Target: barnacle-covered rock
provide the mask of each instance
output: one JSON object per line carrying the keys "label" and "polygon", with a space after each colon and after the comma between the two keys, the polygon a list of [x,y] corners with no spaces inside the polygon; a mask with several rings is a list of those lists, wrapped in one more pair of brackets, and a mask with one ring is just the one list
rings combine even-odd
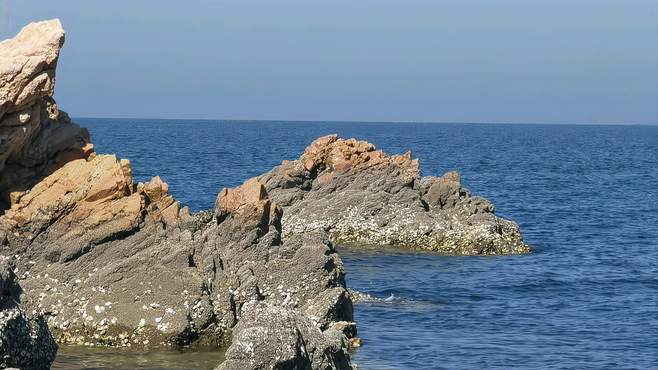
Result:
{"label": "barnacle-covered rock", "polygon": [[38,313],[29,315],[19,307],[21,290],[9,258],[0,255],[0,368],[12,367],[29,370],[48,369],[54,360],[57,352],[57,346],[42,315]]}
{"label": "barnacle-covered rock", "polygon": [[58,348],[50,332],[45,319],[40,315],[29,316],[22,310],[16,308],[14,309],[4,310],[0,311],[0,368],[12,367],[29,370],[44,369],[49,369],[56,356]]}
{"label": "barnacle-covered rock", "polygon": [[495,216],[493,204],[481,197],[473,196],[461,183],[459,173],[450,172],[440,177],[420,177],[419,161],[412,158],[410,152],[400,155],[388,155],[367,142],[353,139],[339,139],[335,134],[316,139],[297,160],[284,162],[273,170],[247,182],[258,181],[273,200],[283,207],[284,212],[282,220],[284,237],[316,230],[327,231],[334,241],[345,244],[389,245],[461,255],[498,254],[516,254],[529,252],[529,247],[524,243],[517,223]]}

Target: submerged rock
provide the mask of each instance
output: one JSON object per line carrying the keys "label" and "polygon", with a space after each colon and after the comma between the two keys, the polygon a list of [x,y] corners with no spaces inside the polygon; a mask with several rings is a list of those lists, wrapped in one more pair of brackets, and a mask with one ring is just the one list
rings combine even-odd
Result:
{"label": "submerged rock", "polygon": [[315,140],[297,160],[284,162],[273,170],[248,182],[258,181],[273,200],[283,207],[284,213],[282,221],[284,237],[316,230],[327,231],[334,241],[347,244],[388,245],[462,255],[501,254],[516,254],[529,252],[529,247],[524,243],[517,223],[495,216],[493,204],[483,198],[474,196],[461,185],[459,173],[451,172],[441,177],[421,177],[418,160],[412,158],[410,153],[389,156],[369,143],[353,139],[343,140],[333,134]]}
{"label": "submerged rock", "polygon": [[[222,190],[214,210],[192,214],[168,193],[168,185],[157,176],[148,182],[134,184],[129,161],[94,153],[87,132],[71,122],[52,100],[55,66],[64,35],[58,20],[28,25],[15,39],[0,43],[3,57],[0,67],[0,134],[0,255],[15,256],[15,270],[22,289],[21,304],[28,312],[42,312],[47,318],[30,319],[7,311],[4,333],[18,333],[3,337],[3,350],[32,345],[26,341],[47,333],[46,320],[59,343],[137,347],[165,345],[229,345],[227,361],[238,361],[245,338],[265,327],[273,336],[261,335],[257,338],[276,344],[276,335],[292,335],[298,345],[293,352],[277,345],[261,348],[246,362],[232,362],[224,368],[254,368],[255,364],[275,364],[281,361],[330,368],[349,368],[348,337],[355,335],[355,330],[336,330],[339,323],[354,327],[351,301],[345,287],[345,271],[333,246],[324,233],[310,233],[281,240],[281,208],[272,200],[259,182],[246,183],[240,190]],[[14,285],[2,283],[3,291],[13,300]]]}

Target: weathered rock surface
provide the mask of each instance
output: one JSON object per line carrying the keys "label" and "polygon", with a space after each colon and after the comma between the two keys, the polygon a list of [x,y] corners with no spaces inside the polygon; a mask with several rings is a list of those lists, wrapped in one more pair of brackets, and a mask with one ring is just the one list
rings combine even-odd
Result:
{"label": "weathered rock surface", "polygon": [[11,191],[28,189],[44,175],[73,158],[86,158],[92,150],[87,131],[72,123],[65,112],[60,111],[52,98],[55,84],[55,70],[60,49],[64,41],[64,32],[58,19],[29,24],[15,38],[0,42],[0,210],[7,207]]}
{"label": "weathered rock surface", "polygon": [[[59,112],[52,98],[54,90],[56,64],[60,48],[64,40],[64,34],[58,21],[39,22],[25,28],[13,39],[0,42],[0,212],[8,206],[11,191],[24,189],[34,184],[42,174],[52,170],[65,158],[82,157],[91,148],[87,146],[87,132],[72,124],[65,113]],[[57,347],[43,317],[38,312],[28,314],[19,306],[21,290],[8,259],[0,254],[0,368],[15,367],[26,369],[37,369],[48,368],[54,359]],[[7,232],[0,229],[0,247],[7,244]]]}
{"label": "weathered rock surface", "polygon": [[[191,214],[169,195],[167,184],[157,177],[146,183],[134,184],[129,161],[94,153],[85,130],[70,122],[52,99],[57,58],[64,36],[58,20],[28,25],[15,39],[2,42],[0,108],[0,192],[4,203],[0,209],[0,255],[14,256],[23,309],[44,314],[56,340],[62,343],[137,347],[167,345],[230,345],[227,357],[231,369],[253,369],[262,364],[291,363],[331,369],[349,367],[348,338],[355,335],[350,295],[346,291],[342,262],[324,233],[310,233],[281,240],[281,208],[270,199],[263,186],[254,180],[237,190],[223,190],[215,210]],[[246,357],[244,345],[256,345],[280,334],[297,338],[295,352],[271,343]],[[27,322],[12,317],[6,321],[23,332],[46,331],[45,320]],[[5,341],[11,348],[25,339],[11,336]],[[265,323],[260,313],[278,317]],[[262,336],[261,327],[273,334]]]}
{"label": "weathered rock surface", "polygon": [[67,343],[137,347],[167,345],[229,345],[223,369],[298,368],[341,369],[351,367],[347,350],[356,331],[352,315],[352,299],[345,286],[345,271],[330,239],[343,243],[385,244],[457,254],[499,254],[528,252],[515,223],[495,216],[492,204],[462,188],[458,174],[421,178],[418,163],[410,154],[389,156],[366,142],[327,136],[313,142],[298,160],[288,162],[234,189],[223,189],[218,195],[214,210],[192,214],[169,194],[167,184],[157,177],[145,183],[134,183],[129,161],[94,153],[87,132],[71,122],[52,100],[57,59],[65,36],[57,20],[28,25],[16,38],[0,44],[0,256],[14,256],[12,270],[0,273],[3,306],[20,299],[23,310],[37,313],[34,319],[10,306],[3,310],[0,331],[3,351],[40,345],[47,350],[37,356],[40,365],[50,358],[46,320],[57,341]]}
{"label": "weathered rock surface", "polygon": [[58,19],[31,24],[23,29],[14,39],[10,39],[0,42],[0,83],[0,118],[9,113],[14,112],[31,105],[41,98],[53,96],[55,81],[55,69],[60,49],[64,41],[64,32]]}
{"label": "weathered rock surface", "polygon": [[529,247],[523,242],[517,223],[495,216],[493,204],[483,198],[474,196],[461,185],[459,174],[452,172],[440,177],[420,177],[418,160],[412,159],[410,152],[389,156],[369,143],[352,139],[344,140],[332,135],[316,139],[298,160],[286,161],[271,171],[254,179],[262,184],[270,197],[284,209],[283,224],[284,237],[316,230],[327,231],[334,241],[347,244],[389,245],[415,249],[422,249],[461,255],[499,254],[515,254],[529,252]]}
{"label": "weathered rock surface", "polygon": [[42,315],[29,315],[19,307],[21,289],[18,283],[11,264],[8,258],[0,256],[0,368],[14,367],[24,369],[48,369],[54,360],[57,350],[57,346]]}
{"label": "weathered rock surface", "polygon": [[226,354],[227,359],[219,366],[217,370],[248,369],[343,369],[350,368],[349,356],[345,351],[348,345],[345,335],[340,331],[332,327],[323,332],[307,317],[280,306],[251,303],[243,307],[243,320],[236,326],[234,339],[234,343]]}
{"label": "weathered rock surface", "polygon": [[[327,331],[337,321],[352,321],[352,305],[346,290],[342,265],[330,242],[322,234],[297,236],[281,242],[280,209],[267,198],[245,202],[229,213],[219,207],[215,214],[208,212],[192,215],[181,209],[170,222],[161,213],[174,205],[158,207],[159,202],[171,196],[156,192],[160,198],[148,198],[147,193],[138,190],[132,194],[124,193],[118,199],[107,198],[105,205],[96,210],[111,210],[96,218],[94,211],[85,219],[99,219],[103,222],[70,222],[81,206],[87,215],[88,201],[79,201],[40,233],[14,228],[8,239],[11,250],[20,250],[23,262],[20,266],[26,306],[46,312],[57,339],[64,343],[142,346],[164,344],[230,344],[232,328],[242,321],[242,328],[251,324],[244,321],[242,307],[250,301],[288,310],[305,322],[311,322],[319,332]],[[11,221],[12,211],[22,209],[15,204],[0,221]],[[78,160],[69,163],[51,176],[64,172]],[[152,189],[152,181],[136,189]],[[88,231],[78,236],[77,226]],[[53,202],[46,209],[58,209]],[[91,182],[82,182],[84,189]],[[91,163],[104,156],[97,156]]]}

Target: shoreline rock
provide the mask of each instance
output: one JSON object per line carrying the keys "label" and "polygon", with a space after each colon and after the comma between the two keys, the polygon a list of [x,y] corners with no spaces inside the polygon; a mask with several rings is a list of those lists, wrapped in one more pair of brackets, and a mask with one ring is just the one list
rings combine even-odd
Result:
{"label": "shoreline rock", "polygon": [[368,142],[338,138],[335,134],[316,139],[297,160],[285,161],[271,171],[246,182],[257,181],[262,184],[269,196],[283,208],[283,237],[319,230],[327,232],[335,242],[348,245],[360,244],[390,246],[439,252],[455,255],[486,255],[527,253],[531,250],[523,240],[518,226],[515,222],[496,216],[493,204],[481,197],[471,195],[470,191],[462,186],[459,174],[452,171],[440,177],[420,177],[419,160],[411,158],[411,153],[389,156]]}
{"label": "shoreline rock", "polygon": [[[259,183],[245,185],[245,193],[226,191],[215,209],[192,214],[169,194],[167,184],[157,177],[145,183],[133,183],[130,161],[94,153],[87,131],[72,123],[53,101],[56,61],[65,36],[58,20],[29,24],[14,39],[0,43],[3,59],[0,65],[0,139],[0,255],[15,256],[15,269],[23,291],[21,303],[25,310],[43,314],[58,343],[135,347],[194,345],[228,346],[230,368],[252,369],[255,363],[294,363],[333,369],[350,368],[348,336],[356,335],[355,330],[338,330],[336,324],[354,327],[351,301],[346,289],[344,267],[332,244],[323,233],[310,233],[281,240],[281,209]],[[272,342],[270,348],[248,354],[241,345],[249,338],[269,341],[269,335],[253,337],[264,328],[273,335],[292,335],[296,351],[290,352]],[[260,313],[277,318],[264,322]]]}
{"label": "shoreline rock", "polygon": [[19,302],[22,290],[13,269],[13,265],[9,258],[0,256],[0,368],[43,369],[49,369],[55,358],[58,348],[50,332],[44,317],[39,314],[29,314],[20,308]]}
{"label": "shoreline rock", "polygon": [[298,160],[283,162],[280,166],[233,189],[220,190],[213,210],[192,213],[169,194],[168,185],[157,176],[145,183],[133,183],[130,161],[95,153],[87,131],[73,123],[53,100],[57,58],[65,36],[58,20],[29,24],[13,39],[0,42],[0,54],[10,56],[0,61],[0,246],[0,256],[15,256],[12,268],[21,287],[21,308],[38,316],[24,319],[18,324],[47,341],[49,327],[58,343],[134,347],[197,345],[228,346],[226,360],[218,369],[252,369],[266,367],[343,369],[352,367],[348,350],[357,343],[351,295],[346,288],[344,267],[332,243],[388,245],[463,255],[528,253],[516,223],[495,216],[493,204],[462,187],[459,174],[420,178],[419,162],[408,153],[390,156],[364,141],[327,136],[315,140]]}

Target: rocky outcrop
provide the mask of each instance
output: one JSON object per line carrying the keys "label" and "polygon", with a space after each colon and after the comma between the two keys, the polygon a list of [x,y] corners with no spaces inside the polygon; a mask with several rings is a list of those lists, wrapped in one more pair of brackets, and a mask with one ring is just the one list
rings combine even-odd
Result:
{"label": "rocky outcrop", "polygon": [[[281,242],[280,208],[266,198],[255,198],[238,205],[231,213],[219,207],[215,213],[206,212],[190,215],[183,209],[170,221],[164,216],[159,203],[171,196],[160,193],[159,197],[142,189],[152,189],[155,181],[137,186],[134,194],[125,193],[116,199],[108,199],[101,216],[87,216],[87,220],[105,220],[100,223],[88,221],[83,225],[69,221],[83,206],[82,214],[87,214],[87,201],[79,201],[38,235],[26,230],[9,236],[9,247],[21,251],[23,263],[19,267],[27,307],[46,311],[58,342],[66,343],[123,346],[170,344],[186,345],[200,343],[219,345],[232,342],[233,328],[241,322],[240,328],[249,326],[243,307],[252,302],[276,309],[285,309],[301,321],[313,323],[320,337],[338,321],[352,321],[352,305],[345,286],[342,264],[331,243],[320,235],[300,235]],[[76,226],[87,230],[86,236],[77,235]],[[332,347],[344,351],[340,341]],[[57,171],[66,171],[76,160]],[[0,222],[12,220],[8,214]],[[121,181],[106,181],[115,184]]]}
{"label": "rocky outcrop", "polygon": [[98,155],[92,154],[89,158],[70,161],[43,179],[28,191],[10,193],[10,207],[2,217],[3,226],[12,232],[6,237],[11,241],[29,240],[31,245],[35,243],[44,247],[37,253],[50,262],[65,262],[75,259],[98,245],[114,239],[118,239],[137,231],[146,220],[162,221],[165,225],[175,223],[179,212],[179,204],[170,196],[166,194],[167,187],[158,176],[145,184],[133,184],[130,165],[127,160],[118,160],[114,155]]}
{"label": "rocky outcrop", "polygon": [[64,32],[58,19],[30,24],[21,31],[15,38],[0,42],[0,210],[6,208],[11,192],[26,190],[33,186],[43,175],[51,172],[62,164],[76,158],[86,158],[92,151],[87,131],[72,123],[65,112],[60,111],[52,98],[55,84],[55,70],[60,49],[64,41]]}
{"label": "rocky outcrop", "polygon": [[[92,148],[87,145],[88,133],[71,123],[66,114],[59,111],[52,98],[55,80],[55,69],[60,48],[64,39],[64,34],[58,21],[37,23],[25,28],[13,39],[0,42],[0,213],[8,207],[11,191],[26,189],[37,182],[43,174],[51,171],[68,158],[82,158]],[[57,347],[43,317],[39,312],[29,313],[20,306],[21,289],[8,258],[0,251],[0,368],[17,367],[27,369],[49,368],[55,356]],[[7,230],[0,227],[0,248],[7,244]]]}
{"label": "rocky outcrop", "polygon": [[[145,183],[134,183],[129,161],[94,153],[86,131],[73,124],[52,99],[57,58],[65,36],[57,20],[27,25],[15,39],[0,43],[3,58],[0,67],[0,133],[0,192],[4,203],[0,210],[0,255],[16,256],[13,267],[22,289],[21,304],[24,310],[44,315],[45,319],[19,322],[14,316],[6,321],[19,333],[47,332],[46,321],[59,343],[135,347],[167,345],[229,345],[226,369],[253,369],[263,364],[296,364],[329,369],[349,368],[348,338],[355,336],[351,299],[345,288],[345,272],[333,246],[323,233],[310,233],[281,240],[281,209],[258,182],[247,183],[238,190],[223,190],[214,210],[192,214],[169,195],[167,184],[157,177]],[[27,337],[1,336],[8,349],[27,344]],[[294,350],[276,345],[276,338],[294,338]],[[247,346],[272,341],[251,354],[246,352]]]}
{"label": "rocky outcrop", "polygon": [[493,204],[481,197],[474,196],[461,185],[459,174],[452,172],[440,177],[421,177],[418,160],[412,159],[410,152],[389,156],[369,143],[353,139],[343,140],[334,135],[317,138],[297,160],[284,162],[270,172],[251,180],[261,183],[270,197],[284,209],[283,224],[284,236],[319,230],[327,231],[334,241],[345,244],[389,245],[407,248],[429,250],[458,255],[515,254],[529,252],[529,247],[523,242],[518,225],[495,215]]}
{"label": "rocky outcrop", "polygon": [[24,369],[48,369],[54,360],[57,350],[57,346],[42,315],[30,315],[19,307],[21,290],[9,258],[0,256],[0,368],[14,367]]}
{"label": "rocky outcrop", "polygon": [[40,346],[44,352],[32,351],[25,361],[52,362],[51,339],[46,323],[59,343],[136,347],[167,345],[227,345],[226,361],[219,369],[297,368],[302,369],[342,369],[351,367],[348,350],[357,332],[352,315],[352,296],[345,288],[345,271],[330,239],[345,244],[384,244],[456,254],[504,254],[528,252],[516,223],[496,217],[492,204],[462,188],[458,174],[420,178],[419,164],[409,154],[389,156],[366,142],[329,136],[314,141],[298,160],[285,162],[277,168],[234,189],[222,189],[213,210],[192,214],[169,194],[168,186],[158,176],[145,183],[134,183],[129,161],[94,153],[87,131],[72,123],[53,101],[56,61],[65,36],[58,20],[27,25],[15,39],[0,42],[0,200],[0,256],[12,256],[12,268],[1,273],[2,305],[17,301],[19,291],[22,311],[14,307],[3,309],[0,322],[0,348],[8,358],[16,358],[15,349]]}

